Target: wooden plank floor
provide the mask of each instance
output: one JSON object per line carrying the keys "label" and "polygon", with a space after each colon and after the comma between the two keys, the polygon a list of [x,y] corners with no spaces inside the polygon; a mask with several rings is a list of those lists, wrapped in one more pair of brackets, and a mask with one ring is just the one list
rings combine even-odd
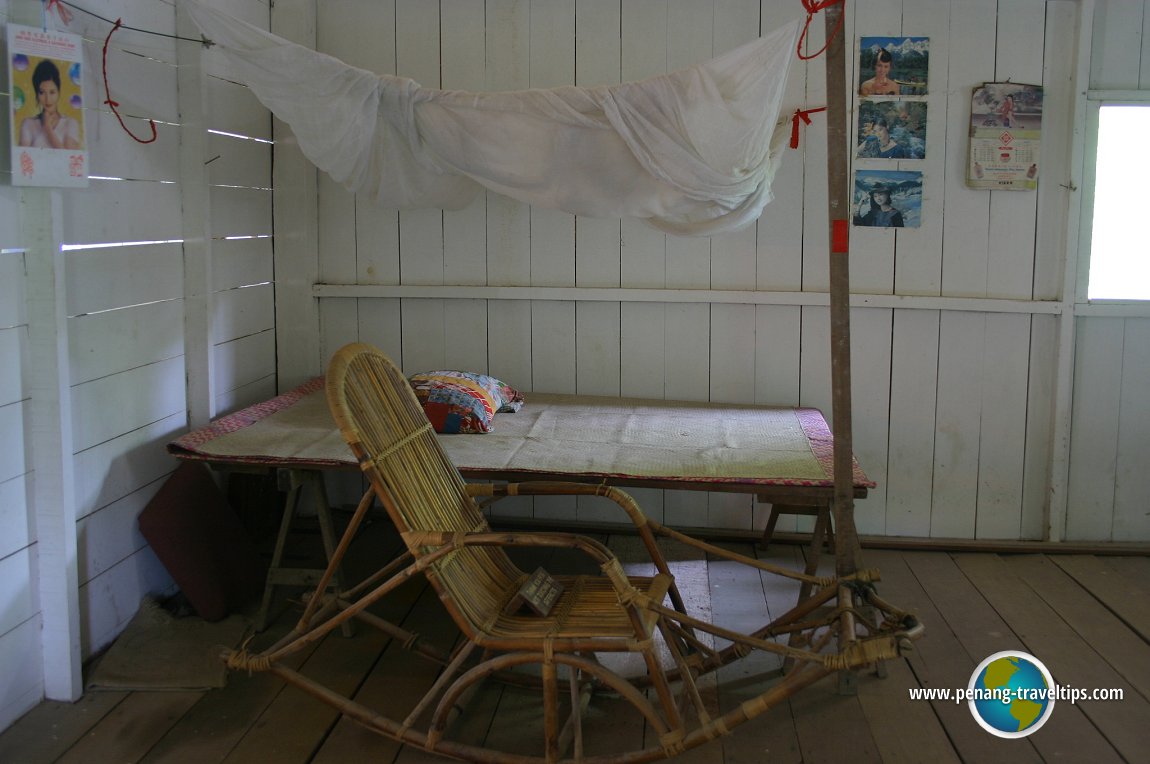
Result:
{"label": "wooden plank floor", "polygon": [[[911,656],[886,664],[887,676],[862,675],[854,696],[839,695],[832,680],[819,683],[725,737],[680,756],[678,762],[975,762],[1150,761],[1150,560],[1142,558],[880,551],[866,551],[865,565],[882,569],[881,594],[899,606],[916,611],[928,630]],[[226,688],[204,692],[91,692],[75,704],[44,702],[0,736],[0,763],[45,764],[52,762],[228,762],[319,763],[367,760],[403,764],[443,760],[372,734],[269,674],[231,674]],[[1001,740],[981,730],[963,703],[910,700],[911,688],[965,688],[975,666],[990,654],[1007,649],[1026,650],[1045,662],[1058,684],[1087,690],[1121,688],[1123,700],[1060,702],[1044,728],[1022,740]],[[359,626],[351,639],[336,632],[292,661],[302,671],[383,711],[421,693],[435,678],[434,668],[412,657],[374,630]],[[705,561],[673,545],[667,550],[689,606],[697,614],[739,629],[752,629],[792,604],[797,589],[790,582],[722,561]],[[459,731],[467,740],[497,742],[515,751],[529,745],[536,703],[523,694],[489,683],[471,705]],[[389,617],[447,649],[459,636],[426,584],[415,580],[384,605]],[[723,671],[717,683],[703,684],[704,701],[715,711],[725,712],[755,693],[754,676],[777,665],[777,658],[759,655]],[[609,698],[593,709],[600,738],[586,741],[590,755],[604,739],[627,740],[637,748],[651,733],[627,714],[613,714]],[[759,556],[797,569],[803,565],[802,548],[777,544]],[[258,642],[270,642],[292,624],[298,611],[290,605]],[[396,540],[385,532],[371,542],[370,556],[377,560],[397,548]],[[625,560],[638,550],[634,537],[602,538]],[[524,566],[564,564],[538,555],[522,561]],[[750,544],[730,544],[736,551],[755,553]]]}

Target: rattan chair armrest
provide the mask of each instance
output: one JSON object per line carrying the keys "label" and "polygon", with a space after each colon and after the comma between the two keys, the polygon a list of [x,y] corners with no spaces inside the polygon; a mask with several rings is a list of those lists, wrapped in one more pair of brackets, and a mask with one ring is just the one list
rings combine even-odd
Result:
{"label": "rattan chair armrest", "polygon": [[579,495],[600,496],[614,502],[624,510],[634,525],[638,528],[645,526],[648,521],[642,510],[632,496],[622,489],[609,485],[553,481],[528,481],[519,483],[497,484],[468,484],[468,493],[473,496],[490,496],[494,497],[513,496],[557,495]]}
{"label": "rattan chair armrest", "polygon": [[605,545],[589,537],[572,533],[546,532],[499,532],[493,531],[473,532],[409,531],[400,534],[409,547],[423,547],[427,548],[477,546],[530,547],[556,547],[576,549],[585,553],[601,564],[615,559],[615,555]]}
{"label": "rattan chair armrest", "polygon": [[639,597],[640,593],[630,584],[622,573],[622,564],[611,550],[599,541],[579,534],[551,532],[463,532],[410,531],[400,534],[409,548],[433,548],[432,557],[438,557],[452,550],[468,546],[533,547],[553,547],[575,549],[592,558],[608,577],[623,601],[631,601]]}

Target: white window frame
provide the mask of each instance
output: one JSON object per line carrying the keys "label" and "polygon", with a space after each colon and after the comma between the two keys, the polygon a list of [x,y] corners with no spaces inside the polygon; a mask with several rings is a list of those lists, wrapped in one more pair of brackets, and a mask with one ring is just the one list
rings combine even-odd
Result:
{"label": "white window frame", "polygon": [[1078,264],[1075,295],[1075,315],[1085,316],[1138,317],[1150,317],[1150,300],[1116,299],[1089,299],[1088,294],[1095,194],[1096,166],[1100,110],[1102,106],[1142,106],[1150,109],[1150,90],[1089,90],[1086,94],[1086,131],[1083,158],[1083,181],[1078,242]]}

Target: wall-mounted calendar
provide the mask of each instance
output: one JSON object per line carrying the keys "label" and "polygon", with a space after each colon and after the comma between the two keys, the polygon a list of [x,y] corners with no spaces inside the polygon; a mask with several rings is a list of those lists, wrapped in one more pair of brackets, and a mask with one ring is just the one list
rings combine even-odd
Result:
{"label": "wall-mounted calendar", "polygon": [[1006,82],[991,82],[975,88],[972,96],[969,153],[965,183],[972,188],[1008,190],[1036,190],[1040,166],[1040,148],[1043,102],[1043,87]]}

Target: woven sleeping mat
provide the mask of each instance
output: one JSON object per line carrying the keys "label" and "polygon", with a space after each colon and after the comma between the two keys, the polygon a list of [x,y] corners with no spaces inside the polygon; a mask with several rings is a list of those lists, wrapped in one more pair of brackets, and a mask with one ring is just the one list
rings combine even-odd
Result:
{"label": "woven sleeping mat", "polygon": [[[811,408],[774,407],[531,393],[520,412],[496,415],[493,432],[482,434],[440,435],[441,444],[462,472],[493,477],[501,473],[579,479],[602,478],[699,483],[733,483],[770,486],[832,486],[832,435],[821,413]],[[355,465],[328,412],[322,379],[313,380],[290,392],[222,418],[167,445],[173,455],[210,461],[308,467],[342,467]],[[856,465],[854,479],[857,487],[874,486]]]}

